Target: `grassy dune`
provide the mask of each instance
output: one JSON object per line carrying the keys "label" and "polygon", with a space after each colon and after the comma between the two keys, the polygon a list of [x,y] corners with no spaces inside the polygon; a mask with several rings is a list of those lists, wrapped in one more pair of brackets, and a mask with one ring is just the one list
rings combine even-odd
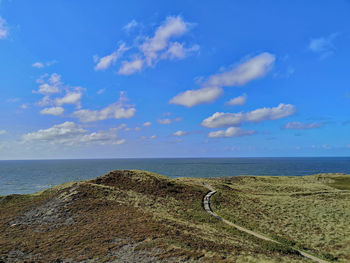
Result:
{"label": "grassy dune", "polygon": [[287,247],[260,240],[230,227],[207,214],[202,207],[202,199],[207,190],[202,183],[209,183],[219,190],[213,201],[213,208],[221,215],[242,225],[280,239],[286,243],[309,249],[326,257],[338,257],[341,262],[349,258],[349,192],[341,187],[347,187],[346,177],[340,176],[332,177],[320,175],[300,178],[288,177],[242,177],[219,179],[198,179],[186,178],[172,179],[149,172],[139,171],[114,171],[97,179],[67,184],[32,195],[13,195],[0,197],[0,262],[63,262],[68,259],[72,262],[139,262],[309,262]]}
{"label": "grassy dune", "polygon": [[213,199],[212,207],[219,215],[248,228],[267,235],[286,244],[307,250],[326,259],[333,260],[338,259],[339,262],[350,262],[350,175],[338,175],[320,174],[311,176],[297,177],[253,177],[249,176],[221,179],[212,181],[219,193]]}

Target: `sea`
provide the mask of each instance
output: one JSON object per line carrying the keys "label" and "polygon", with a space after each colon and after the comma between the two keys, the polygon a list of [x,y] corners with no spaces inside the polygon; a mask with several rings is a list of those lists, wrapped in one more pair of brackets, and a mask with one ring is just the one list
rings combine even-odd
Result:
{"label": "sea", "polygon": [[30,160],[0,161],[0,195],[33,193],[57,185],[67,182],[83,180],[95,178],[116,169],[134,169],[151,171],[157,173],[173,178],[180,177],[202,177],[202,178],[246,175],[259,176],[301,176],[319,173],[345,173],[350,174],[350,157],[322,157],[318,158],[165,158],[143,159],[99,159],[77,160]]}

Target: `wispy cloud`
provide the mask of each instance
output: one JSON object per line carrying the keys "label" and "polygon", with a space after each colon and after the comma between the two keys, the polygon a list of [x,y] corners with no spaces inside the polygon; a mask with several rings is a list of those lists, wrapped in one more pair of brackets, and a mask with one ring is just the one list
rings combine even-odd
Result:
{"label": "wispy cloud", "polygon": [[1,131],[0,129],[0,135],[3,135],[7,133],[7,131],[2,129]]}
{"label": "wispy cloud", "polygon": [[[94,56],[94,60],[96,64],[95,70],[105,70],[115,63],[123,56],[126,51],[130,50],[128,57],[123,60],[118,68],[117,73],[121,75],[131,75],[141,71],[147,67],[153,67],[161,60],[165,60],[184,59],[190,54],[198,51],[200,47],[196,44],[192,45],[188,45],[183,42],[173,41],[173,39],[181,37],[190,30],[191,24],[187,22],[185,22],[181,16],[169,16],[161,25],[156,28],[153,35],[145,36],[139,36],[135,39],[134,44],[127,48],[124,42],[121,44],[118,50],[108,55],[101,58]],[[122,29],[128,32],[140,24],[134,20],[133,20],[126,25]]]}
{"label": "wispy cloud", "polygon": [[39,68],[41,68],[48,67],[58,62],[55,60],[51,60],[53,61],[43,62],[36,62],[32,64],[32,67]]}
{"label": "wispy cloud", "polygon": [[269,108],[265,108],[257,109],[253,111],[245,113],[239,112],[241,113],[229,113],[217,112],[211,116],[206,119],[202,121],[201,125],[208,128],[214,128],[234,126],[239,126],[245,122],[259,122],[267,120],[274,120],[284,118],[293,115],[296,111],[296,106],[289,104],[284,104],[280,103],[277,107]]}
{"label": "wispy cloud", "polygon": [[9,33],[9,29],[5,20],[1,17],[0,18],[0,39],[4,39],[7,38],[7,37]]}
{"label": "wispy cloud", "polygon": [[170,124],[174,122],[179,122],[183,120],[183,119],[179,117],[177,118],[170,119],[170,118],[159,119],[156,121],[160,124],[164,124],[165,125]]}
{"label": "wispy cloud", "polygon": [[275,56],[266,52],[246,60],[227,71],[210,76],[208,79],[201,84],[202,88],[194,90],[188,90],[177,95],[170,100],[168,103],[182,105],[188,107],[192,107],[199,104],[210,103],[214,101],[223,94],[223,87],[240,86],[244,85],[253,80],[265,76],[269,72],[273,65],[275,60]]}
{"label": "wispy cloud", "polygon": [[282,127],[285,129],[301,130],[314,129],[319,128],[323,126],[323,123],[310,123],[292,122],[288,122]]}
{"label": "wispy cloud", "polygon": [[126,47],[125,43],[122,43],[116,51],[112,53],[101,58],[95,57],[96,65],[94,69],[97,71],[100,70],[104,70],[108,68],[112,65],[116,63],[117,59],[118,59],[122,56],[124,52],[128,50],[129,48]]}
{"label": "wispy cloud", "polygon": [[134,28],[138,26],[140,24],[135,20],[134,19],[132,20],[122,28],[124,31],[129,32]]}
{"label": "wispy cloud", "polygon": [[333,42],[339,35],[339,33],[333,33],[328,36],[324,37],[314,38],[311,39],[308,47],[311,51],[320,55],[320,59],[323,59],[333,55],[336,49]]}

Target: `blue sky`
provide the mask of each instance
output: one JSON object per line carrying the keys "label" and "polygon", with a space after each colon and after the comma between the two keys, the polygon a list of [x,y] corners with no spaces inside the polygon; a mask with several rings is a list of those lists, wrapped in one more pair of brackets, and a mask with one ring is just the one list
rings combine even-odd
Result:
{"label": "blue sky", "polygon": [[0,4],[0,90],[0,159],[172,157],[311,156],[350,156],[350,66],[350,1],[174,1],[40,1],[2,0]]}

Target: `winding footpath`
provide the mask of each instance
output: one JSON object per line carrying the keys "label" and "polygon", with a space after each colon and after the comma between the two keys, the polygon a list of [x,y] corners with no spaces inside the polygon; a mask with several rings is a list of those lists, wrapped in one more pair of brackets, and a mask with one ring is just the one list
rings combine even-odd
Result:
{"label": "winding footpath", "polygon": [[[284,244],[260,234],[257,233],[245,228],[235,224],[227,220],[222,218],[219,216],[214,212],[212,210],[210,206],[210,199],[217,191],[211,186],[207,184],[203,185],[211,192],[208,192],[205,196],[203,200],[203,205],[206,212],[207,212],[221,221],[243,232],[247,233],[256,237],[263,240],[273,242],[281,245],[285,245]],[[301,250],[296,249],[292,247],[289,247],[298,252],[304,257],[319,263],[331,263],[329,262],[319,258],[312,255]]]}

